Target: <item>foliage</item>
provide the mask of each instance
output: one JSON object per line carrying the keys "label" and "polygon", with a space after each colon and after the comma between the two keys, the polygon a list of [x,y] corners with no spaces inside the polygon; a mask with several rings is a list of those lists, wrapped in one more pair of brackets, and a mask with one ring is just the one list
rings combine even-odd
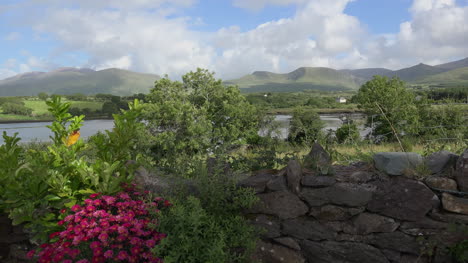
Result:
{"label": "foliage", "polygon": [[48,94],[44,92],[40,92],[39,94],[38,92],[38,98],[41,100],[46,101],[49,97],[49,95]]}
{"label": "foliage", "polygon": [[[49,127],[53,133],[51,137],[53,143],[47,147],[47,150],[29,149],[26,153],[18,145],[19,140],[16,136],[10,137],[4,133],[5,144],[0,147],[0,162],[2,166],[0,172],[0,180],[5,183],[0,189],[0,208],[10,216],[14,225],[25,223],[27,227],[34,236],[33,241],[46,239],[48,233],[55,230],[58,216],[58,210],[64,206],[70,207],[79,202],[88,194],[96,192],[111,194],[120,190],[120,184],[127,181],[132,177],[127,172],[119,155],[113,155],[114,158],[104,159],[100,158],[90,161],[87,156],[83,155],[87,146],[76,135],[82,124],[84,116],[72,116],[68,111],[71,103],[62,103],[60,97],[56,96],[46,103],[55,120]],[[113,149],[116,153],[128,151],[126,149]],[[72,134],[75,138],[73,144],[69,144]],[[120,147],[125,147],[129,144],[119,144]],[[125,124],[132,126],[131,122]]]}
{"label": "foliage", "polygon": [[124,191],[112,196],[96,194],[91,194],[89,198],[85,200],[83,206],[77,204],[68,209],[61,210],[60,220],[58,224],[63,230],[50,234],[50,242],[41,245],[39,251],[32,250],[27,254],[31,257],[38,255],[38,262],[78,262],[82,263],[89,262],[113,262],[117,261],[136,262],[163,262],[160,258],[153,255],[150,250],[154,248],[166,235],[149,228],[149,224],[156,224],[155,219],[148,218],[150,211],[158,213],[159,209],[172,205],[158,196],[151,202],[145,202],[145,194],[128,186]]}
{"label": "foliage", "polygon": [[317,140],[321,134],[321,131],[324,125],[319,116],[315,111],[309,110],[305,110],[300,107],[295,109],[290,123],[288,139],[291,142],[302,144],[310,144]]}
{"label": "foliage", "polygon": [[157,230],[168,235],[154,251],[168,263],[173,262],[246,262],[255,245],[256,237],[256,232],[254,228],[241,214],[242,209],[251,207],[257,199],[251,189],[238,188],[233,178],[218,173],[208,174],[206,167],[198,169],[197,177],[193,180],[199,192],[198,197],[188,196],[187,192],[179,191],[175,197],[174,208],[160,214]]}
{"label": "foliage", "polygon": [[350,124],[345,124],[336,130],[336,137],[339,143],[352,142],[357,142],[360,138],[360,134],[356,124],[352,123]]}
{"label": "foliage", "polygon": [[405,88],[405,84],[399,79],[395,77],[391,79],[381,76],[374,76],[374,78],[366,83],[360,88],[356,100],[359,102],[358,107],[364,110],[368,116],[368,120],[367,125],[373,128],[373,135],[383,135],[389,138],[400,135],[403,133],[416,133],[418,130],[419,120],[418,109],[416,104],[415,95],[409,90]]}
{"label": "foliage", "polygon": [[159,166],[166,167],[189,169],[195,161],[205,159],[207,154],[223,152],[234,146],[245,143],[248,138],[257,132],[258,117],[255,108],[247,102],[236,87],[231,86],[225,87],[220,80],[216,80],[213,74],[205,70],[199,69],[195,72],[190,72],[182,77],[183,81],[171,81],[166,77],[156,82],[155,87],[147,97],[148,102],[143,113],[143,118],[146,122],[150,133],[148,138],[152,147],[152,153]]}
{"label": "foliage", "polygon": [[422,122],[422,126],[420,129],[419,135],[423,136],[428,139],[439,138],[451,138],[454,140],[468,139],[468,135],[467,114],[461,105],[453,105],[453,101],[447,101],[442,105],[436,105],[432,107],[421,107],[419,112]]}
{"label": "foliage", "polygon": [[2,106],[3,114],[11,114],[24,115],[28,116],[32,114],[32,109],[29,108],[23,105],[9,102],[5,102],[7,103],[3,103]]}

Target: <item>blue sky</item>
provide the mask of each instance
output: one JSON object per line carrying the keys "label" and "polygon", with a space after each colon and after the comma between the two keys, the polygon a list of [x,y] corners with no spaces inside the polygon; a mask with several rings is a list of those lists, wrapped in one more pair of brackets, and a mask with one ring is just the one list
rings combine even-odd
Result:
{"label": "blue sky", "polygon": [[30,71],[49,71],[59,67],[89,67],[97,70],[112,67],[159,74],[168,74],[176,78],[188,71],[201,67],[212,69],[222,78],[236,78],[256,70],[267,70],[275,72],[287,72],[301,66],[322,66],[336,68],[386,67],[396,69],[420,63],[435,64],[468,57],[468,0],[243,0],[67,0],[1,0],[0,5],[0,79]]}

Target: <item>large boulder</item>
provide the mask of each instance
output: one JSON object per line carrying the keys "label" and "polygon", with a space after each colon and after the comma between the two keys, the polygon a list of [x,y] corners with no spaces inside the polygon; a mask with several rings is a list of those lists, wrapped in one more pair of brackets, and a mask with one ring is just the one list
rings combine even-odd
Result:
{"label": "large boulder", "polygon": [[457,191],[457,184],[455,180],[446,177],[432,176],[431,177],[427,177],[425,180],[425,182],[429,187],[437,189],[446,190]]}
{"label": "large boulder", "polygon": [[329,203],[339,205],[344,205],[353,207],[364,206],[372,199],[372,195],[374,190],[370,185],[359,185],[347,183],[337,183],[330,187],[324,188],[304,188],[301,193],[302,198],[308,202],[310,206],[320,206]]}
{"label": "large boulder", "polygon": [[302,179],[302,185],[306,186],[319,188],[320,187],[325,187],[330,186],[336,183],[336,179],[334,177],[330,176],[310,175],[306,176],[305,175]]}
{"label": "large boulder", "polygon": [[425,163],[428,168],[431,172],[433,174],[441,173],[443,171],[451,166],[453,167],[458,157],[457,155],[451,152],[443,150],[443,151],[436,152],[429,155],[425,158]]}
{"label": "large boulder", "polygon": [[302,250],[308,262],[321,263],[387,263],[389,262],[379,249],[369,245],[360,243],[350,242],[336,242],[332,241],[316,242],[305,240],[301,242]]}
{"label": "large boulder", "polygon": [[353,219],[352,224],[345,226],[344,231],[345,233],[361,235],[366,235],[372,233],[377,233],[394,232],[398,228],[400,224],[393,219],[388,217],[385,217],[380,215],[368,213],[362,213]]}
{"label": "large boulder", "polygon": [[261,214],[275,215],[282,219],[295,218],[299,216],[304,215],[308,212],[308,207],[295,195],[287,191],[279,191],[275,192],[261,194],[256,195],[260,200],[253,207],[247,211],[248,213]]}
{"label": "large boulder", "polygon": [[434,200],[437,197],[427,186],[420,182],[401,177],[397,177],[390,181],[381,183],[378,187],[378,189],[374,194],[374,198],[369,203],[367,207],[369,211],[398,219],[409,221],[416,221],[421,219],[432,209]]}
{"label": "large boulder", "polygon": [[254,262],[269,263],[303,263],[306,261],[298,251],[283,246],[265,242],[260,240],[257,244],[257,248],[252,257]]}
{"label": "large boulder", "polygon": [[337,235],[333,230],[318,222],[310,218],[300,218],[285,220],[282,225],[282,233],[286,235],[294,237],[300,239],[306,239],[319,241],[320,240],[332,240]]}
{"label": "large boulder", "polygon": [[296,194],[300,192],[300,185],[302,177],[302,168],[299,162],[295,160],[290,160],[288,163],[286,170],[287,184],[291,192],[296,193]]}
{"label": "large boulder", "polygon": [[256,215],[255,217],[250,220],[251,224],[257,227],[260,231],[260,236],[264,238],[272,238],[281,237],[280,224],[279,220],[272,216],[270,216],[259,214],[261,215]]}
{"label": "large boulder", "polygon": [[443,193],[442,196],[442,204],[444,209],[448,211],[461,214],[468,215],[468,199],[462,198],[458,198],[454,196],[447,193]]}
{"label": "large boulder", "polygon": [[419,166],[423,165],[423,160],[422,156],[416,153],[398,152],[382,152],[374,155],[373,159],[376,168],[380,171],[384,172],[389,175],[402,175],[409,171],[415,170]]}
{"label": "large boulder", "polygon": [[468,149],[466,149],[460,156],[457,161],[456,165],[455,176],[460,190],[466,192],[468,192]]}
{"label": "large boulder", "polygon": [[390,233],[379,233],[371,235],[368,239],[368,243],[380,248],[384,249],[388,249],[411,254],[415,255],[419,255],[421,247],[416,238],[397,231]]}
{"label": "large boulder", "polygon": [[347,220],[356,215],[364,211],[364,207],[354,208],[348,208],[339,206],[331,205],[327,205],[320,207],[312,207],[309,214],[315,218],[320,221],[342,221]]}
{"label": "large boulder", "polygon": [[274,176],[275,175],[266,173],[267,174],[258,174],[247,178],[242,180],[238,183],[239,186],[254,189],[256,193],[261,193],[265,191],[266,185],[270,180],[274,178]]}
{"label": "large boulder", "polygon": [[314,143],[311,150],[307,156],[305,157],[304,166],[308,168],[317,169],[330,166],[332,162],[330,155],[325,150],[319,143]]}

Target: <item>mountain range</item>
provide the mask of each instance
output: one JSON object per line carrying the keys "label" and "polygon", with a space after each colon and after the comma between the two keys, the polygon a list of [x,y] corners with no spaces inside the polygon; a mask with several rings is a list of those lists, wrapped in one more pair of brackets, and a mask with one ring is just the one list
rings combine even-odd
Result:
{"label": "mountain range", "polygon": [[148,93],[151,88],[154,87],[154,82],[160,78],[158,75],[138,73],[120,69],[113,68],[97,71],[86,68],[60,68],[50,72],[32,72],[20,74],[0,81],[0,96],[31,96],[36,95],[41,92],[45,92],[49,94],[71,94],[75,93],[90,94],[95,94],[99,93],[119,95],[130,95],[138,93]]}
{"label": "mountain range", "polygon": [[342,91],[358,89],[362,84],[370,80],[375,75],[381,75],[389,77],[398,77],[412,86],[434,86],[438,87],[455,86],[464,86],[468,87],[468,57],[464,59],[440,65],[432,66],[421,63],[414,66],[397,70],[391,70],[383,68],[345,69],[341,70],[337,70],[329,68],[313,67],[302,67],[289,73],[281,74],[273,73],[265,71],[257,71],[253,73],[237,79],[226,81],[225,83],[239,86],[243,92],[275,92],[298,91],[309,89],[329,91]]}
{"label": "mountain range", "polygon": [[[389,77],[396,76],[413,86],[433,86],[437,87],[458,86],[468,86],[468,58],[435,66],[420,64],[395,71],[383,68],[345,69],[339,70],[321,67],[302,67],[288,73],[282,74],[265,71],[256,71],[240,78],[223,82],[228,85],[238,85],[242,92],[293,92],[311,89],[327,91],[338,91],[355,90],[375,75],[381,75]],[[153,74],[145,74],[114,68],[96,71],[88,68],[60,68],[50,72],[32,72],[20,74],[0,81],[0,96],[29,96],[36,95],[40,92],[45,92],[49,94],[71,94],[75,93],[92,94],[102,93],[118,95],[129,95],[137,93],[148,93],[160,76]]]}

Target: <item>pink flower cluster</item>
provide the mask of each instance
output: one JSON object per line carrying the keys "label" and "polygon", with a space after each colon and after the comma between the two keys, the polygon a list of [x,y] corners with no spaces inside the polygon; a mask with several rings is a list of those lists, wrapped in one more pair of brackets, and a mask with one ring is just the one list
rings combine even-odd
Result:
{"label": "pink flower cluster", "polygon": [[[65,227],[64,231],[52,233],[49,238],[54,242],[41,245],[39,251],[29,251],[28,256],[33,257],[37,254],[39,263],[55,262],[70,263],[112,262],[116,261],[125,262],[162,262],[162,260],[152,255],[151,251],[166,235],[150,229],[148,225],[156,223],[149,213],[149,208],[156,212],[163,207],[167,207],[171,205],[168,201],[161,198],[156,198],[149,204],[141,200],[142,193],[131,187],[125,187],[125,191],[119,193],[114,196],[101,196],[94,194],[84,201],[84,205],[74,205],[69,215],[65,216],[58,224]],[[65,209],[60,212],[66,213]]]}

